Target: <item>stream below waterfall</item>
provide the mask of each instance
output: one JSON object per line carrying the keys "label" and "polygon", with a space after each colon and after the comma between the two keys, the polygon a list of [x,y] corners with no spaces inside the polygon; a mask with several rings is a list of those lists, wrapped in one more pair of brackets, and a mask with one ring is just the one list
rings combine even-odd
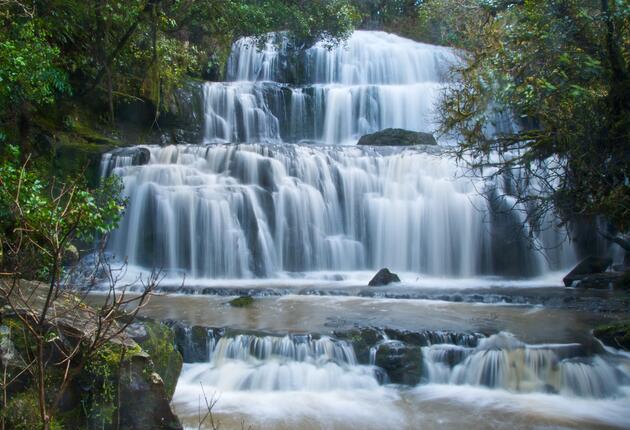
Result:
{"label": "stream below waterfall", "polygon": [[[226,82],[207,82],[197,88],[203,106],[191,116],[198,120],[199,138],[186,144],[166,146],[143,145],[103,155],[102,176],[118,175],[130,202],[107,250],[113,262],[128,262],[128,279],[144,276],[152,267],[163,270],[158,294],[141,313],[173,325],[185,363],[172,403],[187,428],[198,428],[204,398],[215,398],[214,415],[224,429],[599,429],[630,428],[630,354],[605,347],[590,334],[595,325],[628,315],[628,298],[611,291],[582,291],[562,286],[561,277],[579,258],[579,250],[565,239],[568,233],[550,218],[549,227],[536,232],[526,224],[526,207],[512,212],[511,182],[471,179],[447,154],[452,143],[439,136],[437,145],[396,148],[356,146],[361,135],[393,127],[426,132],[436,131],[435,103],[449,82],[448,68],[461,60],[453,49],[422,44],[381,32],[356,31],[344,45],[331,49],[317,45],[297,55],[281,33],[261,50],[248,38],[236,42],[229,59]],[[402,282],[383,287],[366,287],[371,275],[384,266],[399,274]],[[229,300],[244,295],[254,297],[251,306],[231,307]],[[498,117],[494,128],[517,127],[505,116]],[[547,248],[545,256],[534,248]]]}

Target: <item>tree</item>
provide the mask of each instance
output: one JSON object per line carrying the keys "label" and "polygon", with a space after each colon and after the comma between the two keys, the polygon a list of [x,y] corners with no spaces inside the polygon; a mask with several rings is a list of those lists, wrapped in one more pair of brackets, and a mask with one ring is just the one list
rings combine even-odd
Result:
{"label": "tree", "polygon": [[446,94],[441,108],[443,131],[462,141],[455,154],[476,173],[491,179],[497,178],[508,182],[507,193],[515,197],[515,206],[525,210],[530,225],[540,229],[551,212],[565,223],[581,218],[603,218],[610,227],[602,233],[609,236],[630,231],[630,150],[630,71],[627,66],[630,55],[630,8],[626,1],[602,0],[599,4],[577,0],[554,0],[548,1],[504,2],[490,7],[483,1],[468,5],[475,14],[465,14],[455,34],[460,41],[465,41],[464,65],[454,72],[457,79]]}
{"label": "tree", "polygon": [[[25,329],[27,357],[8,375],[7,359],[3,359],[4,371],[1,385],[3,402],[6,407],[9,385],[23,374],[31,375],[36,388],[41,426],[44,430],[49,428],[70,385],[94,357],[101,353],[106,345],[115,341],[121,345],[121,355],[129,345],[122,334],[139,309],[145,304],[157,282],[159,275],[153,274],[143,282],[137,296],[129,297],[126,290],[132,285],[121,285],[120,272],[113,271],[99,251],[94,264],[86,267],[78,266],[78,261],[64,262],[69,251],[79,240],[90,244],[99,236],[102,240],[102,251],[107,232],[115,228],[124,208],[124,202],[119,196],[119,185],[114,181],[105,183],[100,190],[89,191],[70,179],[65,183],[47,183],[40,178],[28,160],[22,165],[17,163],[17,147],[10,147],[14,157],[4,161],[0,168],[0,235],[1,255],[0,302],[8,306]],[[102,305],[95,309],[88,307],[71,292],[88,292],[98,278],[109,287]],[[75,284],[74,269],[89,270],[87,275],[82,273],[80,285]],[[132,319],[122,320],[121,314],[129,307]],[[1,422],[4,428],[4,415]]]}

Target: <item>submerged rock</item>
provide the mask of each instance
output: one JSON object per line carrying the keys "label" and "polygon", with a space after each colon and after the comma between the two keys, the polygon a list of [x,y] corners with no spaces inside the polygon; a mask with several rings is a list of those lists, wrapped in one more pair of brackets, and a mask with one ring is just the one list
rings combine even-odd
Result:
{"label": "submerged rock", "polygon": [[370,134],[363,135],[358,141],[358,145],[385,146],[404,146],[427,145],[437,145],[437,141],[432,134],[423,132],[416,132],[402,129],[392,128],[387,129]]}
{"label": "submerged rock", "polygon": [[399,341],[390,341],[380,345],[376,351],[375,360],[375,364],[385,370],[391,382],[401,384],[412,385],[416,385],[420,382],[422,366],[422,357],[421,348],[417,346],[411,346]]}
{"label": "submerged rock", "polygon": [[568,287],[572,285],[574,281],[579,281],[588,276],[605,272],[612,263],[612,259],[605,257],[601,257],[589,256],[578,263],[563,279],[564,284]]}
{"label": "submerged rock", "polygon": [[368,285],[371,286],[384,286],[394,282],[401,282],[397,274],[393,273],[387,268],[381,268],[376,274],[370,281]]}
{"label": "submerged rock", "polygon": [[229,304],[234,307],[246,307],[252,304],[254,301],[253,297],[249,296],[241,296],[230,301]]}

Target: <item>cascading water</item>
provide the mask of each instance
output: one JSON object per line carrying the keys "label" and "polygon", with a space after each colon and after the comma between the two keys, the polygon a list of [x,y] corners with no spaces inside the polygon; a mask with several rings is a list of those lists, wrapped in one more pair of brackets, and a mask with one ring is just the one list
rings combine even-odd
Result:
{"label": "cascading water", "polygon": [[204,88],[206,99],[206,119],[204,142],[271,142],[309,140],[329,144],[354,143],[361,135],[391,127],[420,131],[432,131],[435,127],[434,103],[443,87],[449,66],[459,60],[451,49],[417,43],[387,33],[356,31],[342,47],[331,49],[319,44],[301,54],[291,53],[286,38],[279,36],[273,38],[279,46],[269,41],[263,50],[259,50],[254,40],[246,38],[235,43],[228,65],[227,83],[207,83]]}
{"label": "cascading water", "polygon": [[[283,408],[262,401],[265,397],[295,405],[300,410],[293,413],[311,415],[313,408],[323,415],[332,412],[317,409],[328,397],[336,400],[347,398],[359,403],[375,401],[371,396],[382,396],[371,408],[382,402],[394,411],[399,411],[400,407],[395,400],[398,396],[391,385],[382,385],[387,379],[382,370],[371,363],[358,364],[352,343],[325,337],[315,339],[308,335],[262,336],[249,334],[223,337],[214,340],[209,360],[204,363],[186,363],[175,397],[183,410],[195,404],[196,397],[203,393],[220,393],[226,411],[230,411],[238,405],[238,410],[251,410],[252,415],[264,414],[274,420],[278,419],[271,411]],[[615,397],[622,397],[630,378],[626,361],[617,361],[614,355],[606,354],[587,356],[580,344],[551,344],[529,345],[504,332],[488,337],[450,333],[427,332],[415,334],[414,339],[424,345],[420,365],[425,376],[416,389],[420,394],[432,387],[439,392],[442,383],[516,396],[530,395],[545,396],[550,404],[568,397],[582,403],[585,399],[602,402],[615,402]],[[303,410],[301,404],[289,400],[307,396],[314,404]],[[387,428],[391,423],[376,422],[368,428]],[[377,350],[390,341],[386,337],[370,349]],[[413,428],[402,422],[400,428]]]}
{"label": "cascading water", "polygon": [[520,255],[510,266],[496,262],[507,253],[499,247],[507,238],[495,236],[482,208],[487,203],[471,182],[454,180],[457,168],[436,149],[429,151],[410,149],[404,151],[338,147],[316,147],[295,145],[212,145],[207,147],[191,146],[152,147],[149,164],[139,167],[121,161],[112,171],[122,177],[130,203],[126,215],[111,242],[112,251],[135,265],[185,271],[192,278],[229,277],[233,278],[268,277],[285,271],[348,270],[374,269],[385,266],[395,269],[441,276],[470,276],[503,272],[533,275],[544,272],[546,263],[541,256],[530,250],[525,240],[511,242],[511,253]]}
{"label": "cascading water", "polygon": [[474,348],[450,344],[440,344],[423,347],[425,381],[431,383],[462,384],[500,388],[516,392],[547,392],[575,396],[600,398],[613,396],[618,393],[620,383],[627,382],[629,375],[600,356],[581,358],[582,348],[579,344],[542,345],[527,345],[519,341],[508,333],[500,333],[483,340]]}
{"label": "cascading water", "polygon": [[[390,127],[432,131],[432,110],[449,65],[458,60],[451,49],[417,43],[385,33],[357,31],[345,45],[330,50],[318,44],[289,62],[289,41],[278,34],[279,47],[269,42],[261,52],[250,38],[235,43],[228,67],[229,82],[204,84],[205,112],[204,142],[233,142],[226,144],[150,148],[149,164],[135,163],[129,154],[107,154],[103,159],[102,173],[121,175],[131,204],[119,229],[113,236],[110,250],[133,265],[162,268],[171,272],[183,272],[194,278],[235,278],[272,277],[284,272],[373,270],[382,267],[437,276],[464,277],[495,274],[525,276],[541,275],[549,264],[512,230],[521,223],[518,212],[489,216],[488,202],[477,194],[486,184],[454,179],[462,172],[438,148],[377,150],[368,148],[290,144],[281,142],[305,140],[337,144],[356,140],[361,134]],[[563,267],[574,258],[567,245],[552,257],[551,268]],[[301,87],[289,86],[276,82],[288,77],[298,61]],[[546,232],[540,239],[544,245],[558,243],[556,235]]]}

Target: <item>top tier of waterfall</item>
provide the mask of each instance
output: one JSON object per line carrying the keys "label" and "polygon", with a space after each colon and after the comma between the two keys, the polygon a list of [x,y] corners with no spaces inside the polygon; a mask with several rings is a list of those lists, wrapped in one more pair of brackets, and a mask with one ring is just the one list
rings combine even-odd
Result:
{"label": "top tier of waterfall", "polygon": [[[401,85],[428,82],[440,82],[444,80],[449,65],[457,61],[457,57],[452,49],[419,43],[389,33],[370,31],[355,31],[348,40],[333,49],[322,43],[316,44],[299,57],[304,75],[304,83],[321,84],[366,85]],[[286,82],[285,69],[289,67],[290,57],[298,54],[292,52],[289,40],[282,35],[270,36],[262,50],[253,38],[242,38],[234,44],[228,63],[227,78],[230,81],[267,81]]]}
{"label": "top tier of waterfall", "polygon": [[435,105],[446,84],[449,68],[459,60],[456,52],[449,48],[424,44],[383,32],[355,31],[348,40],[332,48],[320,43],[304,51],[295,48],[284,33],[271,34],[263,47],[251,38],[243,38],[234,43],[227,67],[227,82],[206,83],[204,87],[204,143],[253,143],[316,142],[328,145],[353,144],[363,135],[389,128],[400,128],[414,131],[433,132],[437,129]]}

